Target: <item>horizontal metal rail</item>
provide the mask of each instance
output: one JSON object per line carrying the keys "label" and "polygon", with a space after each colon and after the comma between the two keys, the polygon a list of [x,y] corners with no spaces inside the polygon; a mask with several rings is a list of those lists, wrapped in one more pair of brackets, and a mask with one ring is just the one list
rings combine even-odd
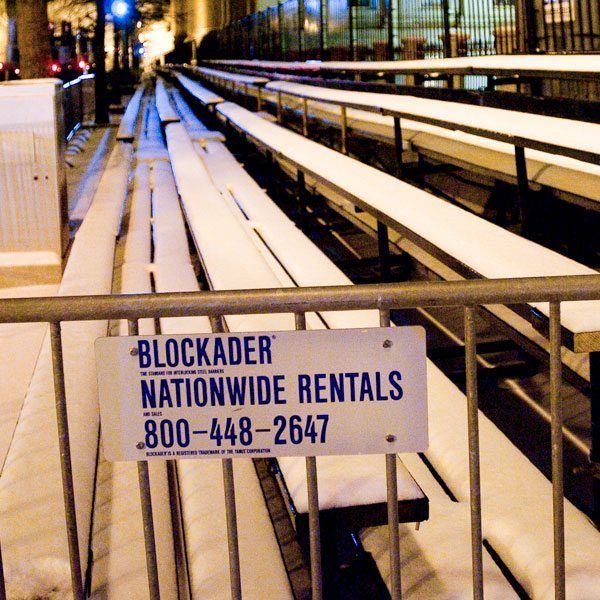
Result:
{"label": "horizontal metal rail", "polygon": [[225,314],[296,313],[306,312],[446,306],[595,300],[600,298],[600,274],[588,275],[431,282],[414,282],[352,286],[341,286],[196,292],[78,296],[6,299],[0,305],[0,323],[9,323],[152,318],[186,316],[194,314],[212,316]]}

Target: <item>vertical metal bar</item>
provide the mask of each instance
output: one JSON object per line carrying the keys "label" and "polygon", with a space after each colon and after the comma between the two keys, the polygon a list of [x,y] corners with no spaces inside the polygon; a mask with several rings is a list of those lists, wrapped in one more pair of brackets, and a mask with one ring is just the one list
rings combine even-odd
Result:
{"label": "vertical metal bar", "polygon": [[[160,594],[155,536],[150,483],[148,461],[137,461],[142,518],[143,524],[149,592],[151,600],[159,600]],[[128,329],[129,335],[134,336],[139,335],[139,329],[137,320],[133,319],[128,321]]]}
{"label": "vertical metal bar", "polygon": [[449,9],[449,0],[442,0],[443,22],[443,39],[444,57],[447,58],[451,57],[452,53],[451,42],[450,22]]}
{"label": "vertical metal bar", "polygon": [[303,134],[305,137],[308,136],[308,100],[305,98],[303,98],[302,101],[303,106],[302,121]]}
{"label": "vertical metal bar", "polygon": [[563,413],[561,393],[562,362],[561,351],[560,302],[550,302],[550,313],[549,334],[550,340],[550,377],[551,423],[552,474],[553,496],[554,564],[555,600],[565,600],[565,551],[564,528],[564,493],[563,448]]}
{"label": "vertical metal bar", "polygon": [[380,280],[383,282],[388,282],[391,278],[390,261],[389,242],[388,229],[386,225],[378,220],[377,223],[378,251],[379,255],[380,275]]}
{"label": "vertical metal bar", "polygon": [[304,60],[304,52],[305,48],[304,39],[304,3],[303,5],[304,0],[298,0],[298,38],[298,48],[299,56],[300,60]]}
{"label": "vertical metal bar", "polygon": [[353,61],[356,59],[355,51],[354,36],[354,22],[353,7],[352,2],[348,2],[348,19],[349,41],[349,50],[350,60]]}
{"label": "vertical metal bar", "polygon": [[4,573],[3,562],[2,558],[1,545],[0,547],[0,600],[6,600],[6,590]]}
{"label": "vertical metal bar", "polygon": [[[312,600],[321,600],[323,596],[321,558],[321,544],[319,514],[318,487],[316,457],[307,455],[306,460],[307,488],[309,516],[309,537],[311,573]],[[306,330],[306,317],[305,313],[295,313],[295,322],[296,330]]]}
{"label": "vertical metal bar", "polygon": [[593,518],[596,525],[600,525],[600,352],[596,351],[590,353],[589,358],[590,363],[591,407],[591,442],[590,459],[593,476],[592,484],[594,508],[593,511]]}
{"label": "vertical metal bar", "polygon": [[392,0],[386,0],[387,5],[386,9],[387,13],[387,60],[394,60],[394,38],[393,15],[393,11]]}
{"label": "vertical metal bar", "polygon": [[392,600],[400,600],[402,596],[401,587],[401,570],[399,540],[399,517],[398,502],[397,479],[397,458],[395,453],[387,453],[386,458],[387,509],[388,517],[389,543],[390,563],[391,578],[390,583]]}
{"label": "vertical metal bar", "polygon": [[517,180],[518,199],[521,215],[521,234],[526,237],[529,232],[529,186],[525,153],[524,147],[515,145],[515,157]]}
{"label": "vertical metal bar", "polygon": [[466,381],[468,412],[468,430],[470,489],[471,526],[472,566],[473,576],[473,600],[483,600],[482,536],[481,512],[480,465],[479,447],[478,402],[475,317],[475,308],[467,305],[464,311]]}
{"label": "vertical metal bar", "polygon": [[307,483],[308,502],[309,516],[309,538],[311,570],[311,578],[312,600],[322,600],[323,595],[322,582],[321,557],[321,544],[319,514],[318,489],[316,458],[313,456],[306,456]]}
{"label": "vertical metal bar", "polygon": [[59,322],[51,322],[50,327],[50,333],[53,364],[53,373],[58,431],[58,436],[63,493],[70,563],[71,578],[74,600],[83,600],[84,597],[75,504],[67,411],[61,333],[61,326]]}
{"label": "vertical metal bar", "polygon": [[306,209],[305,204],[306,184],[304,171],[298,170],[297,173],[297,193],[298,213],[298,217],[301,219],[305,217],[305,213]]}
{"label": "vertical metal bar", "polygon": [[241,600],[242,596],[238,538],[237,521],[233,467],[232,459],[222,459],[223,476],[225,499],[229,559],[231,595],[232,600]]}
{"label": "vertical metal bar", "polygon": [[328,0],[320,0],[319,5],[319,59],[324,61],[325,57],[325,29],[326,25],[325,20],[325,2]]}
{"label": "vertical metal bar", "polygon": [[257,110],[259,113],[262,109],[262,86],[259,85],[257,88]]}
{"label": "vertical metal bar", "polygon": [[[401,571],[398,522],[399,522],[398,505],[397,480],[397,458],[395,453],[386,454],[387,509],[388,511],[388,526],[391,580],[391,594],[392,600],[401,600]],[[390,314],[390,310],[380,310],[380,327],[389,327],[391,323]]]}
{"label": "vertical metal bar", "polygon": [[281,91],[277,91],[277,120],[278,124],[282,124],[283,122],[282,100],[282,95]]}
{"label": "vertical metal bar", "polygon": [[401,126],[400,117],[393,117],[394,123],[395,156],[396,160],[396,176],[401,179],[403,172],[403,143]]}
{"label": "vertical metal bar", "polygon": [[[232,600],[241,600],[242,596],[241,587],[241,576],[239,550],[237,522],[237,511],[236,506],[233,467],[232,459],[222,459],[222,466],[227,529],[228,539],[228,549],[230,573],[230,580],[231,596]],[[222,333],[224,330],[223,320],[221,316],[210,316],[212,332],[218,333]]]}
{"label": "vertical metal bar", "polygon": [[341,152],[346,155],[348,154],[347,145],[347,110],[345,106],[341,106]]}
{"label": "vertical metal bar", "polygon": [[248,108],[249,104],[248,89],[248,84],[246,83],[244,83],[244,103],[246,108]]}
{"label": "vertical metal bar", "polygon": [[160,600],[160,595],[155,538],[149,475],[148,465],[147,461],[138,461],[138,479],[139,483],[143,525],[146,555],[146,563],[148,575],[148,585],[151,600]]}

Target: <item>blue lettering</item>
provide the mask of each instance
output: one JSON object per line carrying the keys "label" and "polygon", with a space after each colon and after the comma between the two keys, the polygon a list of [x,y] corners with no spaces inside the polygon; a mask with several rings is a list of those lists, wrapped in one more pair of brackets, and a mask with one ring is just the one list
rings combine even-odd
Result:
{"label": "blue lettering", "polygon": [[400,372],[395,370],[390,372],[389,377],[389,381],[394,389],[390,390],[390,397],[394,400],[400,400],[403,395],[403,390],[399,382],[400,382],[402,378]]}
{"label": "blue lettering", "polygon": [[155,384],[154,380],[141,380],[142,402],[142,409],[152,408],[156,408],[156,395]]}
{"label": "blue lettering", "polygon": [[369,400],[373,400],[373,392],[371,383],[369,373],[365,372],[362,373],[360,393],[360,401],[364,401],[367,395]]}
{"label": "blue lettering", "polygon": [[286,400],[279,395],[285,391],[283,383],[285,380],[285,375],[275,375],[273,381],[274,379],[274,404],[285,404]]}
{"label": "blue lettering", "polygon": [[188,355],[188,351],[190,351],[193,347],[193,342],[191,338],[185,338],[181,340],[182,363],[184,366],[189,367],[194,364],[194,359]]}
{"label": "blue lettering", "polygon": [[326,376],[324,373],[314,374],[315,384],[315,402],[320,403],[327,402],[327,398],[321,394],[327,389],[324,383],[322,383]]}
{"label": "blue lettering", "polygon": [[152,364],[150,352],[150,346],[148,340],[138,340],[138,351],[139,367],[140,369],[149,368]]}
{"label": "blue lettering", "polygon": [[300,374],[298,377],[298,385],[299,401],[302,405],[302,403],[311,403],[310,377],[304,374]]}

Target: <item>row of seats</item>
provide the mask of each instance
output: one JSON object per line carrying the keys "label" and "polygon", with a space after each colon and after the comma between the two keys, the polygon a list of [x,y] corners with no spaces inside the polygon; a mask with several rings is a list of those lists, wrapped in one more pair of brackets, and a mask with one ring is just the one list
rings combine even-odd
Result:
{"label": "row of seats", "polygon": [[[522,269],[525,255],[533,255],[527,269],[540,268],[540,256],[547,256],[542,262],[548,269],[557,255],[525,240],[526,247],[501,255],[506,243],[511,244],[510,233],[506,238],[489,224],[390,177],[274,125],[231,103],[222,103],[217,110],[230,123],[263,148],[267,148],[278,160],[287,161],[308,174],[315,174],[339,190],[347,190],[380,213],[392,212],[397,205],[418,203],[414,211],[404,210],[401,219],[396,213],[395,220],[405,224],[405,219],[412,219],[411,226],[416,229],[418,219],[421,228],[428,227],[445,237],[448,243],[472,241],[489,254],[489,264],[500,264],[501,269],[513,267]],[[494,426],[482,417],[482,456],[484,496],[484,528],[486,536],[519,581],[533,597],[548,597],[551,588],[552,554],[550,504],[550,484],[510,443]],[[467,457],[465,423],[460,421],[465,399],[461,394],[451,393],[452,386],[444,383],[443,376],[432,385],[430,392],[431,447],[427,455],[459,499],[465,501],[468,497]],[[590,568],[589,560],[595,560],[593,546],[598,543],[598,533],[579,511],[567,502],[568,551],[567,556],[568,588],[573,597],[581,597],[596,587],[588,580],[598,568]],[[571,315],[565,314],[566,322],[575,327],[583,321],[594,326],[595,306],[573,306]],[[547,518],[532,532],[527,514],[541,514]],[[581,272],[579,266],[572,261],[562,264],[558,265]],[[473,230],[480,222],[485,224],[485,235]],[[460,254],[461,260],[467,261],[468,248]],[[586,549],[582,552],[575,544],[576,539]],[[494,240],[498,236],[498,243],[482,243],[482,240]],[[444,224],[445,235],[437,223]],[[533,560],[538,566],[534,569],[530,567]],[[419,216],[421,207],[427,215]]]}
{"label": "row of seats", "polygon": [[[390,142],[394,139],[393,119],[379,114],[382,109],[406,112],[402,122],[403,137],[406,147],[428,156],[514,183],[517,179],[513,144],[498,140],[514,135],[516,144],[521,137],[527,146],[528,139],[557,149],[546,151],[528,149],[526,153],[528,178],[534,188],[544,187],[552,190],[566,200],[597,210],[600,197],[596,192],[600,175],[600,167],[594,164],[555,154],[563,146],[568,149],[586,148],[591,153],[598,153],[598,148],[594,141],[598,125],[538,115],[524,117],[514,111],[471,106],[457,103],[382,94],[340,90],[281,81],[262,82],[259,77],[254,83],[237,86],[240,91],[257,96],[260,92],[261,99],[276,103],[278,91],[285,95],[285,103],[296,111],[302,110],[302,98],[310,98],[309,109],[312,117],[340,125],[340,104],[350,105],[347,110],[348,124],[354,132]],[[216,70],[196,69],[195,73],[222,86],[235,81],[236,74],[228,73],[225,80]],[[466,126],[481,130],[483,136],[499,134],[497,140],[453,129],[454,122],[459,128]],[[440,126],[417,121],[419,116],[438,120]],[[581,140],[589,140],[584,145]]]}
{"label": "row of seats", "polygon": [[[3,560],[9,597],[40,597],[58,590],[65,593],[70,587],[69,554],[67,544],[62,480],[60,466],[50,338],[46,333],[18,420],[0,479],[0,536],[3,546]],[[81,565],[87,564],[99,425],[93,343],[97,338],[106,335],[107,321],[62,323],[63,359],[70,433],[75,502],[78,527]],[[112,289],[114,252],[126,195],[132,152],[131,144],[119,141],[112,152],[90,207],[75,237],[58,293],[62,296],[108,294]]]}
{"label": "row of seats", "polygon": [[[406,118],[401,120],[403,141],[406,149],[439,160],[452,163],[500,180],[516,183],[517,177],[514,146],[508,143],[412,120]],[[599,211],[600,195],[596,192],[600,178],[600,166],[571,158],[538,150],[528,149],[526,153],[527,177],[533,189],[546,188],[555,191],[564,199]],[[306,93],[317,99],[309,102],[309,118],[341,126],[340,108],[334,100],[346,97],[347,92],[335,90],[333,102],[326,101],[331,93],[324,93],[316,87],[282,82],[268,84],[262,95],[264,100],[276,104],[276,90],[290,93],[285,95],[285,104],[297,113],[303,109],[297,95]],[[375,138],[392,144],[394,138],[393,118],[350,107],[347,111],[347,123],[352,132],[361,136]]]}

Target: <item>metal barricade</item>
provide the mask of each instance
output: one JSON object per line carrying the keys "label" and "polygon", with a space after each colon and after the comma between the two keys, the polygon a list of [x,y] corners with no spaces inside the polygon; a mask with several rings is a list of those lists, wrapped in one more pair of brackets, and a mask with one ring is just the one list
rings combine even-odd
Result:
{"label": "metal barricade", "polygon": [[94,114],[95,106],[94,88],[95,82],[95,76],[91,75],[83,75],[63,85],[63,110],[66,141],[70,140],[75,133],[83,123],[90,120]]}
{"label": "metal barricade", "polygon": [[[380,326],[389,326],[391,309],[449,306],[464,308],[466,379],[468,418],[473,594],[474,598],[483,598],[482,535],[482,512],[480,487],[476,338],[475,323],[477,307],[490,304],[520,304],[534,302],[549,302],[548,325],[550,345],[551,419],[555,598],[565,598],[565,569],[561,383],[561,335],[560,312],[561,301],[600,300],[600,275],[585,276],[388,284],[334,287],[127,295],[9,299],[0,304],[0,323],[50,322],[50,329],[67,536],[69,544],[73,593],[76,600],[83,600],[84,596],[78,541],[62,353],[61,322],[74,321],[128,319],[130,333],[136,335],[139,318],[210,316],[215,331],[222,330],[219,324],[225,315],[277,313],[296,314],[296,329],[306,329],[306,313],[313,312],[375,309],[380,312]],[[391,579],[392,599],[401,598],[400,557],[396,479],[396,454],[388,454],[386,458]],[[306,457],[309,506],[312,593],[315,600],[322,597],[318,503],[317,469],[315,457]],[[232,599],[241,598],[241,586],[234,485],[231,458],[223,460]],[[147,553],[150,598],[159,598],[158,580],[147,463],[143,462],[138,465]],[[0,598],[4,598],[2,572],[0,568]]]}

